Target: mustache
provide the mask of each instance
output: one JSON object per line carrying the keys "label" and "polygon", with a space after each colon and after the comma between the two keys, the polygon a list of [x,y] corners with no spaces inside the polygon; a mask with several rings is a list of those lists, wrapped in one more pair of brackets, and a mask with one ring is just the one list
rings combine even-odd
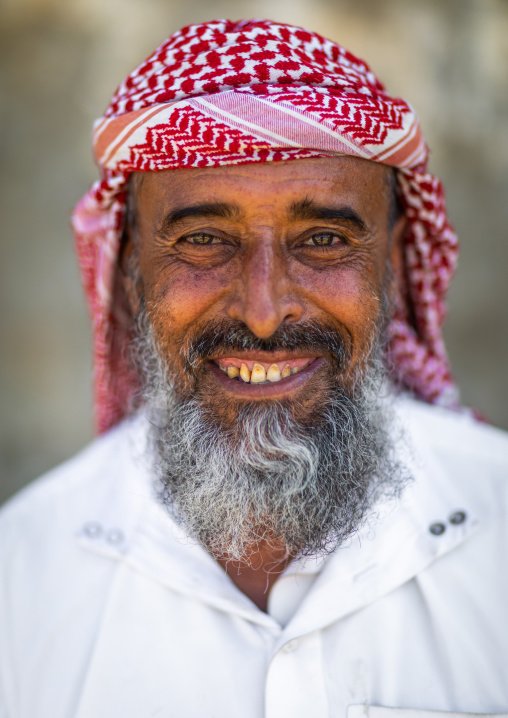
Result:
{"label": "mustache", "polygon": [[347,366],[352,353],[352,336],[344,326],[340,330],[335,326],[314,321],[295,324],[282,325],[269,338],[258,338],[242,321],[230,320],[220,320],[208,324],[198,336],[194,336],[184,351],[185,358],[189,366],[194,369],[205,361],[237,351],[260,351],[273,352],[282,350],[304,352],[311,354],[327,354],[339,370]]}

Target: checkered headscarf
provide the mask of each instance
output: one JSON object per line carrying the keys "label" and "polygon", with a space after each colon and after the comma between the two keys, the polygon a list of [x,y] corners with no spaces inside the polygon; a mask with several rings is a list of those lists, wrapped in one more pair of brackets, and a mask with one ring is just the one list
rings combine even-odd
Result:
{"label": "checkered headscarf", "polygon": [[300,28],[266,21],[217,21],[186,27],[169,38],[119,86],[103,117],[95,123],[93,144],[102,177],[78,203],[73,218],[78,254],[93,322],[96,413],[98,431],[107,430],[127,413],[130,399],[138,387],[137,378],[128,365],[125,349],[131,337],[129,324],[118,305],[116,284],[118,252],[125,214],[126,184],[131,173],[191,167],[195,168],[244,163],[278,161],[347,154],[397,167],[399,198],[408,221],[403,241],[406,285],[400,289],[395,313],[389,328],[389,363],[398,382],[425,401],[456,407],[457,397],[441,334],[445,295],[456,263],[458,242],[447,218],[442,187],[438,179],[426,172],[427,154],[416,114],[403,99],[390,97],[367,64],[333,42]]}

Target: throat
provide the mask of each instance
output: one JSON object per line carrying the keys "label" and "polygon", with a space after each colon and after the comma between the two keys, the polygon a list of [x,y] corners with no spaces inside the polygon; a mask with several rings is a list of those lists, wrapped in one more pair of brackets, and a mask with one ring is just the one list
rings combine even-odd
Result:
{"label": "throat", "polygon": [[263,540],[245,560],[239,561],[233,561],[225,557],[214,557],[240,591],[246,595],[259,609],[266,613],[270,591],[279,577],[294,557],[281,545],[275,547],[272,542],[268,543]]}

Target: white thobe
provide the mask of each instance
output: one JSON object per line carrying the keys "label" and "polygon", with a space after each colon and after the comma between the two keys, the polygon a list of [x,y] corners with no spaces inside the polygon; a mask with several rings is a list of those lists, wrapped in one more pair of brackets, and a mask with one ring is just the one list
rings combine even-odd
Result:
{"label": "white thobe", "polygon": [[381,707],[406,710],[393,715],[420,717],[409,710],[508,714],[508,439],[503,433],[469,419],[407,399],[399,399],[397,411],[411,449],[405,457],[415,478],[396,505],[381,504],[358,535],[323,561],[291,565],[271,590],[268,614],[256,608],[205,550],[189,540],[154,498],[148,462],[142,458],[147,422],[142,415],[125,422],[10,501],[0,513],[0,718],[148,718],[154,716],[194,718],[261,718],[388,717]]}

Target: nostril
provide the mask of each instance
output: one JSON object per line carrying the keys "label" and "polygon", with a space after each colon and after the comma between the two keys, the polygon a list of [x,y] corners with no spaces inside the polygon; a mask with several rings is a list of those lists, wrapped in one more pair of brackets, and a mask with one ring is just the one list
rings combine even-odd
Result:
{"label": "nostril", "polygon": [[288,294],[284,275],[278,279],[272,277],[270,282],[264,281],[251,275],[248,279],[241,283],[231,300],[228,309],[228,313],[231,318],[243,322],[259,339],[269,339],[283,323],[294,323],[300,320],[303,315],[303,307],[297,299]]}

